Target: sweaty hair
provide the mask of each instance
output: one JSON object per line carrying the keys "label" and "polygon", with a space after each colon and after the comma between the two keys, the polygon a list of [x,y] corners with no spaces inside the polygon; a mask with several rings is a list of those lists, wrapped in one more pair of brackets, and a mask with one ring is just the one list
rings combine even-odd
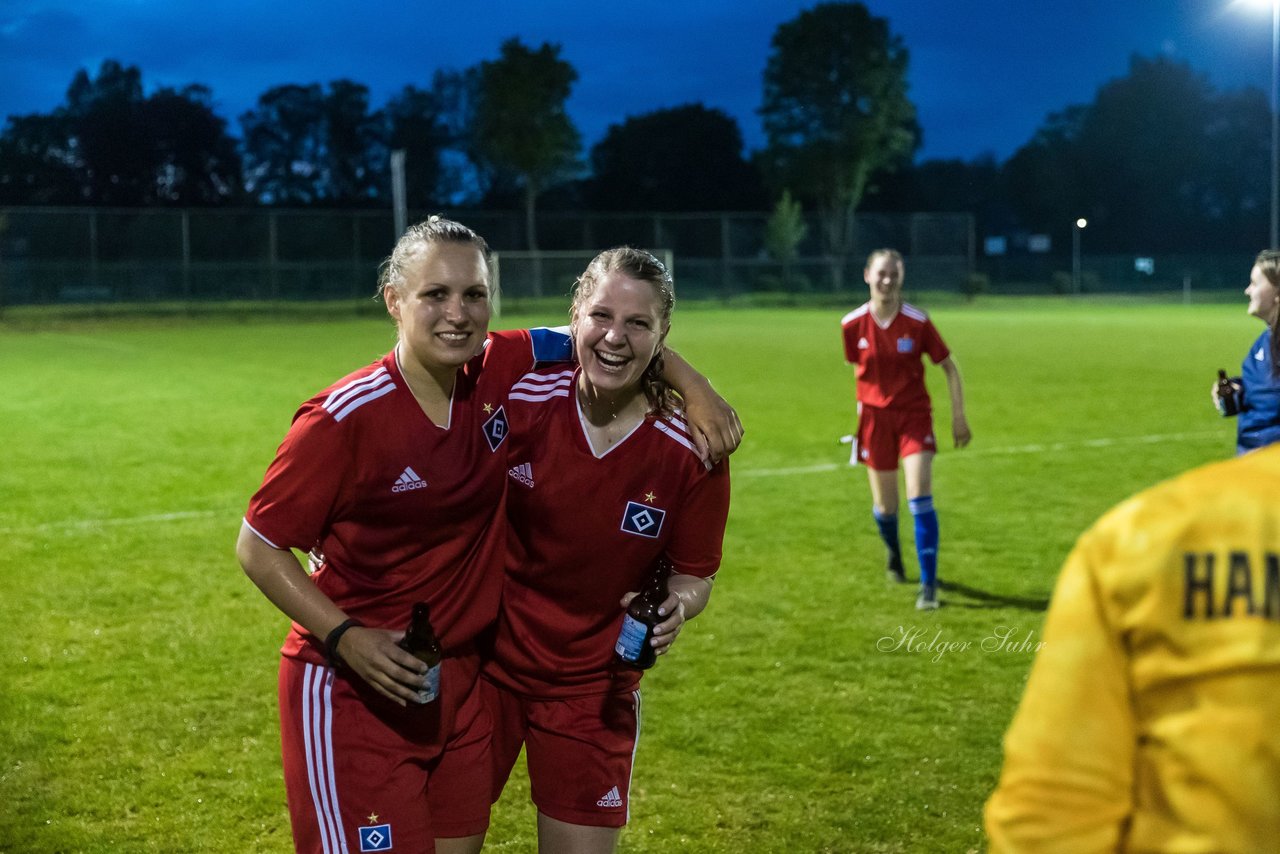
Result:
{"label": "sweaty hair", "polygon": [[895,261],[900,265],[905,266],[903,256],[898,250],[890,248],[881,248],[873,251],[868,255],[865,265],[865,268],[869,269],[879,257],[886,257]]}
{"label": "sweaty hair", "polygon": [[[490,279],[490,247],[480,235],[465,225],[438,215],[432,215],[428,219],[410,226],[397,242],[391,253],[380,265],[378,279],[377,298],[389,287],[399,290],[406,284],[405,271],[426,252],[431,243],[450,243],[473,246],[481,255],[485,262],[486,279]],[[492,297],[494,286],[492,281],[488,281]]]}
{"label": "sweaty hair", "polygon": [[[659,304],[658,311],[663,333],[668,329],[675,302],[674,285],[671,274],[665,264],[650,252],[630,247],[619,247],[599,253],[573,284],[570,314],[571,322],[576,322],[579,310],[593,294],[602,281],[611,274],[616,273],[651,285]],[[679,396],[662,378],[664,366],[663,351],[659,348],[642,375],[640,383],[649,405],[650,411],[669,416],[679,406]]]}

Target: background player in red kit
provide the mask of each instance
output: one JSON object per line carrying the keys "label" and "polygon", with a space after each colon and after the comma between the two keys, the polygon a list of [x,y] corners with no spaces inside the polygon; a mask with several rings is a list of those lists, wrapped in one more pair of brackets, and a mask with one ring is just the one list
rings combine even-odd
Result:
{"label": "background player in red kit", "polygon": [[[496,617],[506,543],[507,397],[513,383],[539,360],[562,360],[570,354],[566,336],[547,330],[490,333],[488,246],[476,233],[457,223],[435,217],[406,231],[383,268],[380,289],[399,336],[392,353],[341,380],[303,404],[248,509],[236,549],[248,576],[294,623],[282,651],[280,701],[285,778],[296,848],[301,851],[394,850],[459,852],[479,850],[488,817],[490,720],[474,689],[480,665],[473,639]],[[397,646],[416,601],[426,602],[445,655],[438,699],[426,705],[411,703],[426,666]],[[309,577],[290,549],[322,553],[322,566]]]}
{"label": "background player in red kit", "polygon": [[513,533],[493,658],[485,668],[486,695],[495,711],[496,797],[524,743],[542,851],[581,854],[612,851],[627,819],[632,762],[640,723],[639,671],[614,662],[613,652],[626,606],[657,556],[664,553],[674,564],[664,613],[670,614],[653,642],[664,653],[684,623],[705,608],[719,563],[729,500],[727,463],[708,468],[694,454],[688,427],[660,376],[662,348],[674,300],[671,276],[661,262],[647,252],[623,248],[601,253],[588,267],[575,287],[571,329],[579,368],[528,373],[511,392],[512,433],[509,510]]}
{"label": "background player in red kit", "polygon": [[920,568],[920,591],[916,605],[921,610],[938,607],[936,573],[939,532],[932,497],[931,463],[936,449],[930,402],[924,382],[923,356],[927,354],[945,372],[951,404],[953,437],[957,447],[965,447],[972,437],[965,414],[963,388],[957,365],[933,324],[922,310],[901,301],[904,267],[901,254],[891,249],[880,249],[870,254],[863,274],[870,290],[870,301],[841,319],[845,359],[855,365],[859,417],[853,456],[867,466],[876,524],[888,550],[888,576],[895,581],[905,581],[898,532],[898,462],[901,457],[909,503],[915,525],[915,539]]}

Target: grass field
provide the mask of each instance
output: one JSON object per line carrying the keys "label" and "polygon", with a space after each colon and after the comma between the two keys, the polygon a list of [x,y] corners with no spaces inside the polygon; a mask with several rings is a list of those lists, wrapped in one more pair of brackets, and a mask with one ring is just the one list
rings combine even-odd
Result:
{"label": "grass field", "polygon": [[[1234,428],[1210,410],[1207,391],[1218,367],[1233,369],[1260,329],[1241,307],[989,299],[933,312],[965,375],[974,443],[961,453],[945,448],[934,466],[945,608],[922,616],[913,609],[914,589],[886,586],[863,473],[846,467],[847,448],[836,443],[852,426],[852,372],[840,362],[836,311],[680,309],[671,341],[738,407],[749,433],[734,461],[734,495],[723,569],[711,605],[645,681],[647,711],[623,852],[963,852],[984,848],[980,811],[1000,768],[1000,738],[1019,696],[1058,566],[1075,538],[1097,515],[1124,496],[1199,463],[1232,454]],[[0,475],[0,851],[289,851],[290,841],[281,777],[274,701],[277,651],[288,624],[245,579],[231,553],[241,514],[300,400],[390,347],[393,330],[386,319],[73,321],[49,329],[0,327],[0,425],[7,451]],[[488,851],[533,852],[533,810],[518,776],[496,808]],[[949,432],[942,372],[929,370],[940,438]],[[560,322],[562,313],[503,317],[503,326]]]}

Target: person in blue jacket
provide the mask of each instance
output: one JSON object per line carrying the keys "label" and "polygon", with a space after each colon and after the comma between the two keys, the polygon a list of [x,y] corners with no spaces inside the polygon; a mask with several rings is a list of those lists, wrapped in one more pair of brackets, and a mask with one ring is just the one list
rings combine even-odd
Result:
{"label": "person in blue jacket", "polygon": [[[1280,441],[1280,376],[1276,372],[1278,346],[1274,332],[1280,308],[1280,250],[1268,249],[1259,253],[1251,270],[1249,286],[1244,290],[1249,299],[1248,313],[1264,322],[1268,327],[1253,344],[1243,361],[1241,375],[1231,380],[1239,410],[1237,424],[1237,454]],[[1216,383],[1212,393],[1215,406],[1225,412]]]}

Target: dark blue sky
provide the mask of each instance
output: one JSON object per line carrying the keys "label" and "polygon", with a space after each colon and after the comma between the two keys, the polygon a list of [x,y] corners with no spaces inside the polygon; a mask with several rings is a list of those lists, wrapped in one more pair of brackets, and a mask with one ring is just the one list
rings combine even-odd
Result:
{"label": "dark blue sky", "polygon": [[[160,85],[206,84],[212,88],[218,110],[239,134],[238,116],[269,86],[349,78],[370,86],[375,107],[407,83],[427,85],[435,68],[463,68],[497,55],[502,40],[517,35],[527,43],[555,42],[580,74],[569,107],[588,147],[612,124],[651,110],[699,101],[735,116],[751,149],[763,143],[757,110],[770,40],[776,26],[815,4],[793,0],[459,0],[452,2],[361,0],[0,0],[0,115],[48,111],[60,104],[73,73],[111,58],[140,67],[148,92]],[[925,133],[920,158],[973,157],[988,151],[1003,160],[1027,141],[1050,112],[1091,100],[1099,85],[1126,72],[1131,54],[1166,55],[1186,60],[1218,89],[1271,86],[1271,22],[1267,0],[947,0],[866,0],[873,13],[886,18],[910,50],[910,91]]]}

